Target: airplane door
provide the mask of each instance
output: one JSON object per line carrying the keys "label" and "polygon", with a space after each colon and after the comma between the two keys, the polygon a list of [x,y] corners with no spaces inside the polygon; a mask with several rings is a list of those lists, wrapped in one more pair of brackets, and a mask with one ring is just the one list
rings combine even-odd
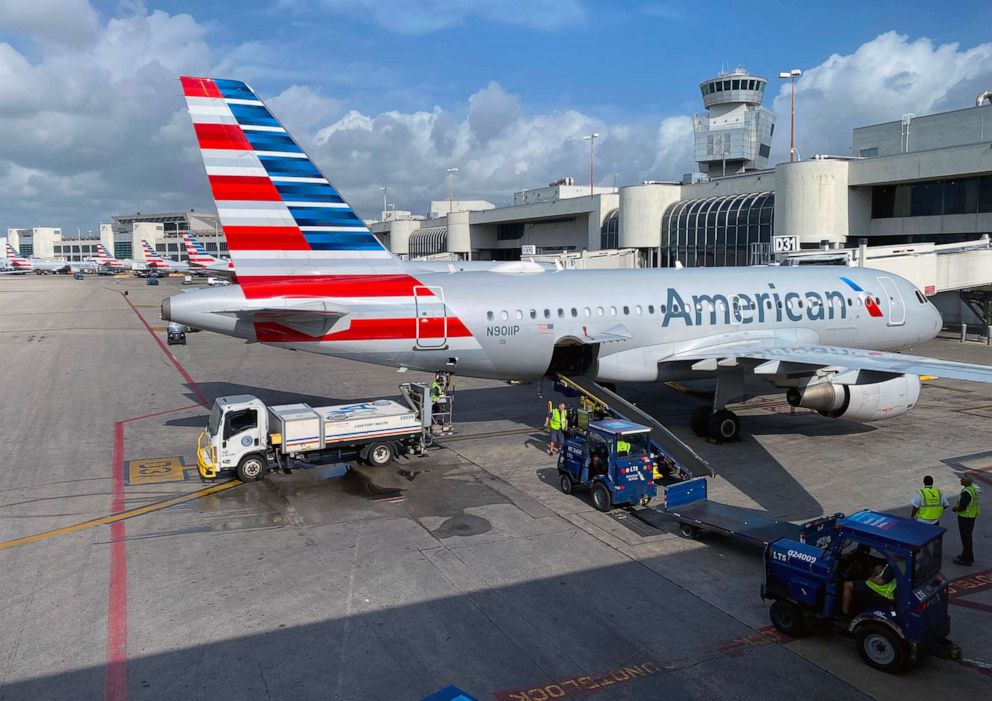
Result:
{"label": "airplane door", "polygon": [[898,287],[890,277],[878,277],[880,283],[887,301],[888,313],[888,317],[887,322],[889,326],[893,326],[904,325],[906,313],[905,303]]}
{"label": "airplane door", "polygon": [[415,286],[413,290],[416,310],[416,347],[421,349],[442,348],[446,346],[448,325],[447,320],[443,289],[439,286]]}

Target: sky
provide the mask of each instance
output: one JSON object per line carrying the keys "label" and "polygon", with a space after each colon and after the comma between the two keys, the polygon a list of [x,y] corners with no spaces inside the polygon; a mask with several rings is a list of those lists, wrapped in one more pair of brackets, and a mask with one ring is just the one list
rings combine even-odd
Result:
{"label": "sky", "polygon": [[0,0],[0,227],[61,226],[66,233],[94,231],[114,214],[214,208],[177,78],[182,73],[248,81],[364,219],[379,217],[384,186],[395,209],[426,213],[431,199],[447,199],[447,168],[455,167],[454,196],[509,205],[514,191],[542,186],[564,175],[588,183],[588,144],[580,136],[597,131],[597,185],[632,184],[648,179],[673,179],[693,170],[691,115],[703,112],[698,82],[740,65],[770,80],[765,105],[778,116],[771,162],[788,159],[789,85],[776,77],[781,70],[802,69],[796,88],[796,142],[800,155],[849,154],[853,127],[973,105],[976,94],[992,87],[992,3],[985,2],[749,2],[595,2],[587,0],[242,0],[234,12],[229,2],[58,0]]}

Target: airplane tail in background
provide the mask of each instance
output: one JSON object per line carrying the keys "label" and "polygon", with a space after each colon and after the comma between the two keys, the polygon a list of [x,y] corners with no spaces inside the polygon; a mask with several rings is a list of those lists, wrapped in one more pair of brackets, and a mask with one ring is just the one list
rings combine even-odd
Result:
{"label": "airplane tail in background", "polygon": [[96,244],[97,252],[96,258],[98,263],[103,266],[112,268],[121,267],[122,265],[121,261],[113,257],[102,243],[100,244]]}
{"label": "airplane tail in background", "polygon": [[227,243],[244,293],[251,298],[319,295],[339,297],[411,295],[417,280],[403,273],[400,262],[387,251],[287,131],[245,83],[234,80],[180,77]]}
{"label": "airplane tail in background", "polygon": [[18,251],[8,242],[6,242],[6,257],[8,260],[11,267],[16,270],[29,270],[33,267],[30,261],[22,257]]}
{"label": "airplane tail in background", "polygon": [[181,235],[183,239],[185,248],[190,264],[195,267],[202,268],[211,267],[218,268],[227,263],[227,268],[233,271],[233,264],[229,261],[217,258],[208,253],[202,243],[192,234],[184,231]]}
{"label": "airplane tail in background", "polygon": [[146,240],[142,240],[142,246],[147,264],[153,267],[160,268],[165,268],[170,267],[167,261],[166,261],[157,253],[152,245]]}

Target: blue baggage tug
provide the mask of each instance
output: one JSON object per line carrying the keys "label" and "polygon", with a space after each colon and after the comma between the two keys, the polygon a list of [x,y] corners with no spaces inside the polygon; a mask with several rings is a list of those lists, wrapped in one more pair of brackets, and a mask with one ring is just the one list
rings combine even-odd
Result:
{"label": "blue baggage tug", "polygon": [[592,500],[596,508],[605,512],[618,505],[646,505],[658,494],[654,479],[657,456],[652,451],[649,428],[626,420],[608,419],[589,422],[587,430],[575,433],[566,440],[559,457],[558,468],[561,490],[569,495],[577,488],[591,489]]}
{"label": "blue baggage tug", "polygon": [[[855,637],[858,651],[863,661],[874,668],[889,672],[902,672],[929,653],[960,660],[961,649],[946,639],[950,629],[948,581],[940,572],[944,528],[893,515],[864,510],[847,517],[838,518],[832,533],[813,544],[782,538],[769,543],[764,553],[766,579],[761,591],[762,598],[774,600],[769,615],[776,628],[790,636],[798,636],[809,630],[811,620],[828,621]],[[896,585],[892,600],[870,593],[854,600],[850,617],[842,614],[844,581],[865,581],[878,565],[885,566]]]}

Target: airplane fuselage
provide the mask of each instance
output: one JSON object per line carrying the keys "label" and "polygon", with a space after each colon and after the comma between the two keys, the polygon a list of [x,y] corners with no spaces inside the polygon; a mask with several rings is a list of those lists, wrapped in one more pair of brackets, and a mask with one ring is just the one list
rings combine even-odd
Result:
{"label": "airplane fuselage", "polygon": [[[757,267],[743,268],[552,271],[506,274],[491,272],[418,273],[412,297],[314,297],[311,284],[305,297],[297,295],[292,281],[266,298],[246,299],[239,286],[194,291],[172,299],[166,317],[193,326],[285,348],[338,356],[382,365],[431,371],[448,370],[463,375],[503,379],[536,379],[552,369],[582,371],[606,382],[667,380],[677,368],[659,374],[659,363],[680,354],[720,344],[767,339],[796,344],[855,347],[871,350],[896,350],[934,337],[941,327],[940,314],[910,282],[891,274],[864,268],[797,268]],[[320,300],[349,309],[349,313],[318,338],[281,323],[252,320],[218,312],[269,307],[275,295],[301,302]]]}

